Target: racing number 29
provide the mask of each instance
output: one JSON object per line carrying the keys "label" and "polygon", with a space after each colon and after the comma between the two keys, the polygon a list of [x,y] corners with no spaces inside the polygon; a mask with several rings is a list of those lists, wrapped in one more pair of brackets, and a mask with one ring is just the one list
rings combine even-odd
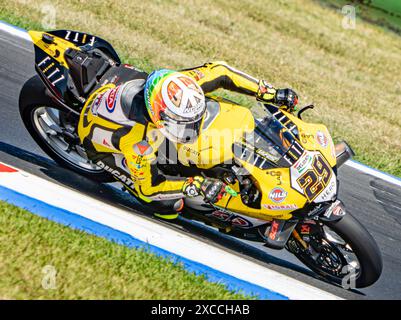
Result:
{"label": "racing number 29", "polygon": [[315,156],[313,161],[312,168],[307,171],[300,177],[297,180],[298,183],[304,191],[306,196],[310,202],[314,200],[324,189],[328,184],[330,180],[332,173],[331,169],[325,160],[319,155]]}

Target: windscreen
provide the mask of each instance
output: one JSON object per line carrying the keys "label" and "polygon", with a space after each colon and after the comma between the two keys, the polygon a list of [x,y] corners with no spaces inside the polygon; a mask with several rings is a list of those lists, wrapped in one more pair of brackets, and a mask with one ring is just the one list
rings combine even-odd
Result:
{"label": "windscreen", "polygon": [[294,137],[283,124],[276,119],[262,104],[250,109],[254,115],[255,129],[251,132],[245,134],[241,142],[236,143],[234,147],[234,152],[236,156],[263,169],[273,166],[288,167],[292,164],[288,161],[284,157],[293,144],[294,140]]}

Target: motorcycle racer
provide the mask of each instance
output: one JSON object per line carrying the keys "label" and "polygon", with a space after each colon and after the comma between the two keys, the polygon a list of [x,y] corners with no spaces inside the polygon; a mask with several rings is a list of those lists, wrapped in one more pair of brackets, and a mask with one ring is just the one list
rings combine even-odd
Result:
{"label": "motorcycle racer", "polygon": [[117,86],[107,84],[95,91],[89,99],[81,114],[78,130],[79,137],[86,148],[92,151],[89,156],[95,163],[100,160],[112,169],[115,165],[116,155],[121,153],[124,165],[128,170],[133,182],[133,193],[142,202],[151,203],[157,217],[174,220],[183,206],[183,198],[201,196],[208,202],[216,203],[225,193],[225,183],[221,180],[197,176],[185,177],[169,176],[161,173],[157,166],[158,150],[165,140],[177,144],[185,144],[195,141],[201,131],[206,109],[205,95],[220,88],[252,96],[261,101],[272,102],[290,111],[294,110],[298,102],[298,95],[291,89],[276,89],[264,80],[259,80],[232,67],[222,61],[208,63],[194,68],[177,71],[166,69],[157,70],[148,75],[138,70],[137,78]]}
{"label": "motorcycle racer", "polygon": [[[297,103],[297,95],[290,89],[275,89],[265,81],[256,79],[221,62],[213,62],[194,68],[183,70],[157,70],[149,75],[128,64],[123,64],[112,46],[104,40],[85,33],[69,30],[58,30],[45,32],[30,30],[29,34],[34,44],[36,74],[25,81],[19,96],[19,113],[26,129],[41,149],[62,167],[99,183],[120,181],[128,192],[150,206],[138,208],[138,204],[131,204],[141,211],[155,213],[159,218],[174,219],[185,203],[185,218],[212,226],[228,236],[251,241],[272,249],[289,251],[310,269],[323,278],[338,285],[351,277],[355,280],[355,288],[367,287],[379,280],[383,267],[380,249],[372,236],[347,210],[339,197],[338,169],[355,154],[345,141],[335,144],[325,124],[303,122],[301,114],[314,106],[306,106],[297,115],[291,114]],[[211,94],[217,88],[229,89],[269,103],[257,103],[248,108],[248,103],[231,101]],[[97,191],[111,201],[115,193],[106,196],[107,189],[102,188]],[[97,183],[90,185],[97,190]]]}

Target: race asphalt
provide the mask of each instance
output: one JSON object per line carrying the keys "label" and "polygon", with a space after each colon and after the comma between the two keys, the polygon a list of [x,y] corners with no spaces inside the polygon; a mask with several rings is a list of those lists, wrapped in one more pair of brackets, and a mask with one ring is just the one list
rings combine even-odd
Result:
{"label": "race asphalt", "polygon": [[[346,299],[401,299],[401,188],[392,184],[345,166],[340,169],[340,199],[345,203],[347,210],[355,216],[371,233],[381,249],[384,265],[383,273],[379,281],[370,287],[358,290],[348,291],[328,283],[320,279],[284,250],[280,251],[271,250],[256,244],[238,240],[222,234],[208,227],[182,219],[176,224],[170,224],[171,227],[193,235],[212,245],[218,246],[259,263],[269,268],[339,296]],[[58,166],[44,154],[29,135],[22,123],[18,109],[18,100],[19,92],[24,82],[35,74],[34,68],[33,47],[31,43],[1,31],[0,32],[0,160],[49,180],[65,185],[119,206],[132,208],[132,214],[149,215],[135,201],[125,193],[121,192],[110,186],[97,184]],[[168,224],[161,221],[155,220],[159,223]]]}

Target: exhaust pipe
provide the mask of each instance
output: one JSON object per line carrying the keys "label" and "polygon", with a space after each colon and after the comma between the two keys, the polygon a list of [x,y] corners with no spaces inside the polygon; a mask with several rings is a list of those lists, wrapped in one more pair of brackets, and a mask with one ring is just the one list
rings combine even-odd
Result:
{"label": "exhaust pipe", "polygon": [[355,154],[351,147],[344,141],[341,142],[335,145],[335,151],[336,155],[337,165],[338,168],[342,166],[346,161],[352,158]]}

